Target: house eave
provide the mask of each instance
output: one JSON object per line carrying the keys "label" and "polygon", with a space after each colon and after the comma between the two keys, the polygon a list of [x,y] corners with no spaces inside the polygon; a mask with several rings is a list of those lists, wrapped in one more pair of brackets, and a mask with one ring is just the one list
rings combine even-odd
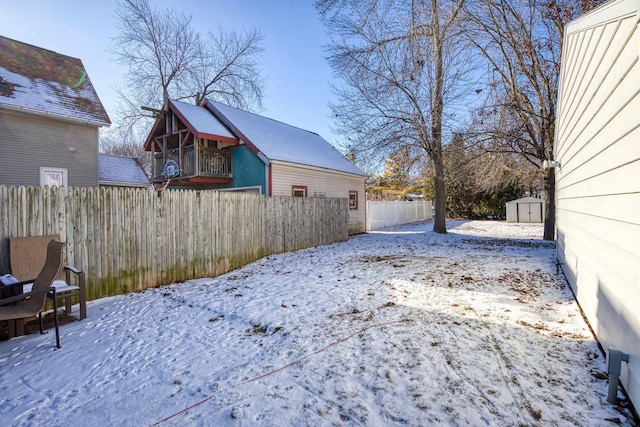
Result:
{"label": "house eave", "polygon": [[26,107],[0,103],[0,109],[23,113],[61,120],[87,126],[98,127],[109,127],[112,123],[94,120],[68,115],[55,113],[37,109]]}
{"label": "house eave", "polygon": [[239,139],[225,136],[221,135],[217,135],[203,132],[199,132],[191,122],[182,113],[178,107],[169,99],[169,107],[171,111],[180,119],[191,132],[194,135],[198,138],[208,139],[213,140],[230,143],[237,145],[239,144]]}
{"label": "house eave", "polygon": [[196,132],[195,135],[197,138],[206,139],[223,142],[228,143],[235,145],[239,145],[239,140],[236,138],[230,138],[218,135],[213,134]]}
{"label": "house eave", "polygon": [[150,182],[149,184],[137,183],[121,182],[117,181],[99,180],[99,185],[102,186],[114,186],[121,187],[144,188],[152,188],[152,184]]}
{"label": "house eave", "polygon": [[366,178],[366,174],[362,173],[362,174],[355,173],[343,171],[335,169],[322,167],[292,162],[277,160],[270,160],[271,165],[279,165],[295,167],[305,169],[325,172],[347,176],[352,177],[356,177],[364,179]]}

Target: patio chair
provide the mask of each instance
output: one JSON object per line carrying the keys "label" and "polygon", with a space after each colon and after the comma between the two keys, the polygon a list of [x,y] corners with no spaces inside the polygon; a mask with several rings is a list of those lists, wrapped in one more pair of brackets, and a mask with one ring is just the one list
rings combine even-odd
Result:
{"label": "patio chair", "polygon": [[56,275],[61,271],[62,265],[62,253],[65,243],[52,240],[48,244],[46,250],[46,260],[44,266],[39,273],[36,278],[3,286],[3,290],[14,288],[20,289],[25,283],[33,283],[30,291],[22,293],[6,298],[0,300],[0,321],[9,321],[18,319],[22,320],[34,316],[38,314],[39,320],[40,334],[44,333],[43,328],[42,312],[44,311],[47,295],[51,298],[53,302],[54,319],[56,338],[56,347],[60,348],[59,328],[57,310],[57,300],[56,289],[53,285]]}
{"label": "patio chair", "polygon": [[[58,241],[60,240],[60,235],[50,235],[46,236],[36,236],[13,238],[10,239],[10,263],[11,273],[18,281],[25,281],[36,276],[44,264],[47,253],[47,245],[51,239]],[[72,306],[72,297],[78,297],[79,305],[79,319],[81,320],[87,317],[86,306],[85,276],[84,272],[72,266],[65,265],[63,269],[64,273],[60,272],[54,281],[52,286],[56,287],[56,294],[58,298],[64,298],[65,302],[65,312],[70,315]],[[72,273],[74,276],[74,284],[72,284]],[[24,289],[29,291],[28,284]]]}

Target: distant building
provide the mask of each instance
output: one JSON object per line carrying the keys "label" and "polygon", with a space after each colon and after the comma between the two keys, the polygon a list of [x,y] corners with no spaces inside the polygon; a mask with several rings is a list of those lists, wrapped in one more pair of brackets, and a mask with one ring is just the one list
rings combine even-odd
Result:
{"label": "distant building", "polygon": [[0,184],[31,185],[98,186],[98,161],[99,127],[110,125],[110,120],[89,78],[81,60],[4,37],[0,35],[0,152]]}
{"label": "distant building", "polygon": [[543,223],[544,202],[542,199],[533,197],[525,197],[519,199],[513,200],[506,203],[506,221],[516,223]]}
{"label": "distant building", "polygon": [[150,188],[152,184],[139,163],[135,158],[123,157],[105,154],[99,154],[99,186],[108,186]]}
{"label": "distant building", "polygon": [[145,143],[144,149],[153,153],[152,168],[152,182],[159,183],[167,179],[161,175],[168,165],[173,166],[177,174],[169,183],[169,187],[182,187],[242,191],[254,191],[268,196],[325,197],[348,198],[350,210],[349,232],[353,234],[365,232],[365,182],[366,174],[330,144],[317,134],[217,102],[206,101],[200,106],[169,100],[166,111],[159,115]]}

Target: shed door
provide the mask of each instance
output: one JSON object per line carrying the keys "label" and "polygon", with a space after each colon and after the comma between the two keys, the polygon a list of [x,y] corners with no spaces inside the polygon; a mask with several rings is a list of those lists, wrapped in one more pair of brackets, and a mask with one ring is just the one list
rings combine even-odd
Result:
{"label": "shed door", "polygon": [[542,203],[517,203],[517,210],[518,222],[525,223],[542,223]]}

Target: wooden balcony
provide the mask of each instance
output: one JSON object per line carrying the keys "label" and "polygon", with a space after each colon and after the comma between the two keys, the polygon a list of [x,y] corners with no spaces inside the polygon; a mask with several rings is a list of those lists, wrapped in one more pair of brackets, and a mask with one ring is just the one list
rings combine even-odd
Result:
{"label": "wooden balcony", "polygon": [[180,168],[180,174],[175,178],[171,178],[171,185],[182,185],[193,186],[211,184],[227,184],[231,183],[232,176],[231,161],[232,156],[230,148],[221,150],[213,148],[199,147],[196,150],[192,144],[184,148],[182,156],[179,155],[179,149],[167,150],[166,157],[160,152],[154,154],[153,171],[153,183],[160,183],[166,181],[166,178],[162,176],[163,166],[167,161],[172,160],[176,162]]}

